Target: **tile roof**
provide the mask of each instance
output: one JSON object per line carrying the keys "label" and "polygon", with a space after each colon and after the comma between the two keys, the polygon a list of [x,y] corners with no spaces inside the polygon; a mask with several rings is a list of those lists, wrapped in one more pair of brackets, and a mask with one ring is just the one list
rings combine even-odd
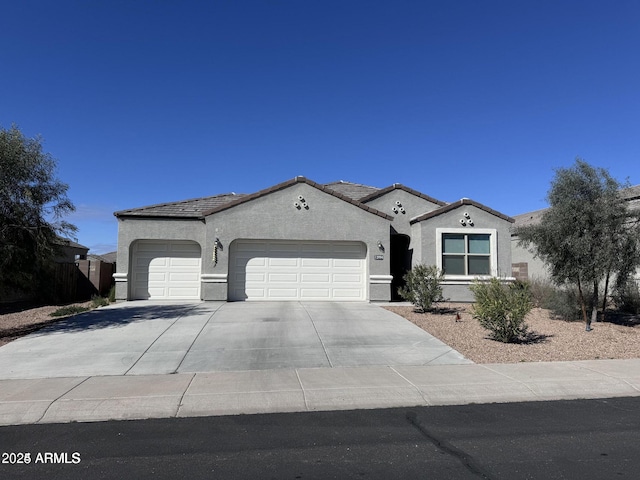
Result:
{"label": "tile roof", "polygon": [[91,254],[87,255],[87,258],[91,260],[98,260],[107,263],[116,263],[117,257],[117,252],[113,251],[115,252],[110,252],[102,254]]}
{"label": "tile roof", "polygon": [[207,216],[236,206],[237,205],[244,203],[277,191],[282,190],[298,183],[305,183],[311,186],[364,210],[386,219],[393,220],[393,217],[366,205],[327,186],[322,185],[301,176],[292,179],[252,194],[242,196],[236,200],[218,206],[210,210],[203,212],[203,216]]}
{"label": "tile roof", "polygon": [[61,237],[57,237],[57,238],[54,242],[55,244],[63,247],[67,247],[85,250],[89,251],[89,247],[87,247],[78,243],[77,242],[70,239]]}
{"label": "tile roof", "polygon": [[382,189],[378,189],[365,197],[359,199],[359,201],[365,203],[380,197],[394,190],[398,189],[419,197],[437,205],[444,206],[448,203],[435,199],[418,191],[405,186],[401,184],[396,183],[392,185]]}
{"label": "tile roof", "polygon": [[507,221],[513,223],[514,219],[488,207],[473,200],[465,198],[460,200],[414,218],[410,220],[410,224],[412,224],[426,220],[448,212],[465,205],[470,205],[480,209]]}
{"label": "tile roof", "polygon": [[328,188],[349,198],[360,201],[365,197],[380,190],[379,188],[365,185],[348,182],[341,180],[335,182],[324,184],[324,187]]}
{"label": "tile roof", "polygon": [[118,211],[113,214],[117,217],[125,217],[129,216],[146,217],[167,217],[190,218],[201,218],[205,212],[234,201],[245,196],[245,194],[228,193],[224,194],[181,201],[152,205],[133,209]]}

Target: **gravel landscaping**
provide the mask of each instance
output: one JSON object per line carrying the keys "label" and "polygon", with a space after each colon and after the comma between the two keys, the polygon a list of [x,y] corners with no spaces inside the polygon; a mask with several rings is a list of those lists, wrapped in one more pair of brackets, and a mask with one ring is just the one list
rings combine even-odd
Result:
{"label": "gravel landscaping", "polygon": [[[417,313],[413,306],[389,306],[385,308],[405,318],[458,351],[467,358],[477,363],[505,363],[602,359],[619,359],[640,358],[640,318],[631,316],[611,315],[607,317],[607,321],[592,324],[592,332],[586,332],[584,322],[569,322],[552,318],[549,310],[534,308],[526,318],[526,322],[532,334],[530,342],[519,344],[506,344],[490,339],[489,332],[481,327],[478,321],[471,317],[471,304],[445,303],[441,305],[442,313]],[[456,313],[460,313],[460,320],[456,320]]]}
{"label": "gravel landscaping", "polygon": [[[19,309],[5,306],[0,308],[0,346],[1,346],[23,336],[38,330],[52,323],[54,323],[66,318],[65,316],[57,317],[52,317],[49,315],[62,307],[60,306],[49,306],[36,307]],[[79,306],[90,307],[92,302],[88,302],[73,304]]]}

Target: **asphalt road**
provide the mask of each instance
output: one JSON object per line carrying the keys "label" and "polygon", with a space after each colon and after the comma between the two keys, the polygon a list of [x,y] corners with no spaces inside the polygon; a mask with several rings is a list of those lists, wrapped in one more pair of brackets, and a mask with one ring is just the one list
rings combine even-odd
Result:
{"label": "asphalt road", "polygon": [[[320,479],[341,478],[410,479],[611,479],[638,478],[640,465],[640,397],[613,399],[369,410],[89,423],[53,424],[0,427],[0,479],[120,479],[125,478],[188,479]],[[28,452],[30,463],[15,463],[25,459]]]}

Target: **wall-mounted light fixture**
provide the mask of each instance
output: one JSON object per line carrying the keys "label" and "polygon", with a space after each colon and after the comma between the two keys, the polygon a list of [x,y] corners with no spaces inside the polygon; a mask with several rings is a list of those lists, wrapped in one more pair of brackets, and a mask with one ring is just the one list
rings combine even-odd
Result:
{"label": "wall-mounted light fixture", "polygon": [[377,244],[379,250],[384,252],[384,250],[385,250],[383,245],[381,241],[379,240],[377,243]]}

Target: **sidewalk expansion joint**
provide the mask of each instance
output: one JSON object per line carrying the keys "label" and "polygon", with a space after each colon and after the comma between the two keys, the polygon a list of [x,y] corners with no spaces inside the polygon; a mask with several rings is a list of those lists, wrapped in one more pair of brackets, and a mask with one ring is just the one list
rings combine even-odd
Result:
{"label": "sidewalk expansion joint", "polygon": [[33,423],[41,423],[44,418],[53,404],[59,401],[65,396],[78,387],[93,377],[87,376],[89,377],[86,377],[80,382],[69,389],[50,402],[49,404],[39,419],[35,422]]}

